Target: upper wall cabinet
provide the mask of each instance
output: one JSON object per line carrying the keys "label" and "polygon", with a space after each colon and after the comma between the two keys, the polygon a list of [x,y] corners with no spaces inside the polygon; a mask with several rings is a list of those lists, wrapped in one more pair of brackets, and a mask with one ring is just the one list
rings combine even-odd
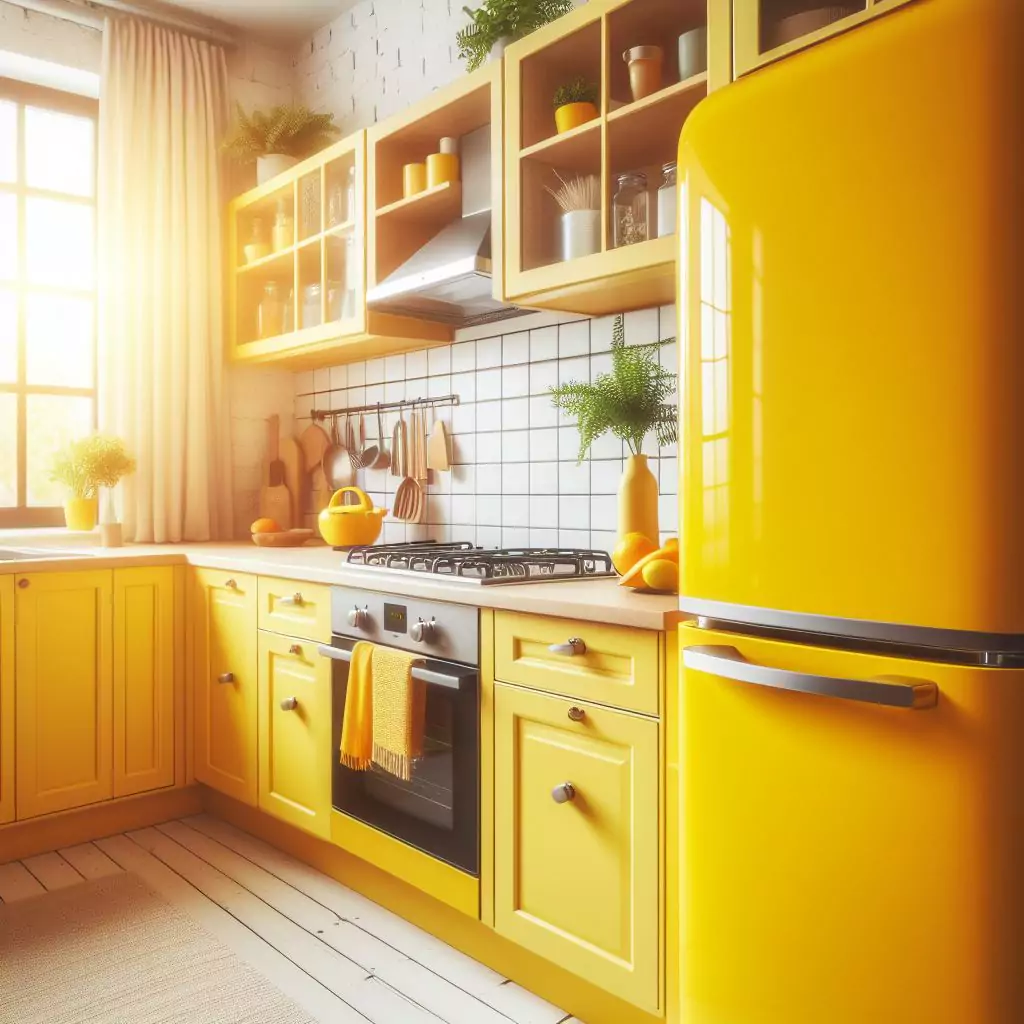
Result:
{"label": "upper wall cabinet", "polygon": [[365,304],[365,132],[358,132],[318,153],[283,174],[235,199],[229,207],[229,326],[232,356],[237,360],[255,362],[275,361],[299,366],[353,360],[449,340],[448,333],[432,324],[369,312]]}
{"label": "upper wall cabinet", "polygon": [[733,0],[735,24],[735,71],[738,76],[897,8],[910,0],[841,0],[827,5],[821,0]]}
{"label": "upper wall cabinet", "polygon": [[[506,294],[517,304],[591,314],[604,314],[670,302],[675,297],[676,217],[674,163],[680,130],[691,110],[709,92],[708,47],[708,0],[593,0],[506,49]],[[555,115],[555,91],[580,79],[595,91],[596,115],[558,133]],[[571,191],[569,213],[551,192]],[[712,78],[719,64],[712,49]]]}

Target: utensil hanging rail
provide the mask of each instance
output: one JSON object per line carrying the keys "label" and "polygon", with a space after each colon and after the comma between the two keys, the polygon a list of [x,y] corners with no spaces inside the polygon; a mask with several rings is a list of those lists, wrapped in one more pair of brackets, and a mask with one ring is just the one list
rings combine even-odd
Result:
{"label": "utensil hanging rail", "polygon": [[423,406],[456,406],[460,404],[460,398],[455,393],[435,398],[422,398],[408,399],[389,402],[367,404],[345,408],[324,410],[316,409],[311,410],[312,420],[321,421],[334,416],[344,416],[348,414],[377,411],[385,411]]}

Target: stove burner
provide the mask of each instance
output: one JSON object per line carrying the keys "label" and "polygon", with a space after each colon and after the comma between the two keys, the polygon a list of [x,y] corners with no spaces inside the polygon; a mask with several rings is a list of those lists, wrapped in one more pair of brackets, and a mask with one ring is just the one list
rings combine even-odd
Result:
{"label": "stove burner", "polygon": [[536,548],[480,549],[467,542],[449,543],[427,541],[352,548],[346,560],[352,565],[441,575],[484,584],[535,582],[610,576],[617,575],[606,552],[574,549]]}

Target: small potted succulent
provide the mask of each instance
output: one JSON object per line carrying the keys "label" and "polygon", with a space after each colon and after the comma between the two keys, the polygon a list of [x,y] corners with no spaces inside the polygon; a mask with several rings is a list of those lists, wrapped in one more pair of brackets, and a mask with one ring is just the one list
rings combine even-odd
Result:
{"label": "small potted succulent", "polygon": [[478,9],[462,8],[471,20],[470,24],[458,32],[456,38],[460,58],[466,62],[467,70],[473,72],[487,61],[502,55],[507,44],[523,37],[545,24],[569,12],[573,6],[572,0],[486,0]]}
{"label": "small potted succulent", "polygon": [[554,94],[554,111],[557,133],[562,134],[596,118],[599,112],[596,103],[598,95],[598,87],[585,79],[582,75],[572,81],[559,87]]}
{"label": "small potted succulent", "polygon": [[257,181],[260,185],[293,166],[300,160],[315,153],[333,141],[341,132],[335,124],[333,114],[316,114],[305,106],[277,105],[267,112],[255,110],[248,115],[238,103],[235,124],[223,144],[223,149],[240,163],[256,163]]}
{"label": "small potted succulent", "polygon": [[[136,463],[119,438],[96,434],[69,443],[55,454],[51,468],[50,479],[65,486],[68,496],[64,503],[65,520],[68,530],[90,532],[97,524],[99,491],[101,487],[112,488],[124,477],[135,471]],[[120,523],[104,523],[104,546],[119,546]],[[117,530],[107,531],[107,525],[116,526]]]}

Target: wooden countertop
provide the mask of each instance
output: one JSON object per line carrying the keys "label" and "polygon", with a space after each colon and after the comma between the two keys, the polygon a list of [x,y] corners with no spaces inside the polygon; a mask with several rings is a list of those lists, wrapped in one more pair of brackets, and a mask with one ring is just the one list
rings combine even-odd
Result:
{"label": "wooden countertop", "polygon": [[92,535],[62,534],[44,537],[40,532],[18,533],[0,531],[0,549],[14,547],[53,552],[52,556],[0,561],[0,574],[83,570],[138,565],[181,564],[319,583],[363,588],[377,592],[548,616],[586,620],[658,631],[672,630],[683,618],[676,596],[638,593],[618,586],[614,578],[543,583],[482,586],[474,583],[459,583],[442,577],[362,569],[346,566],[344,555],[321,545],[292,548],[260,548],[250,543],[157,545],[130,545],[117,549],[102,549]]}

